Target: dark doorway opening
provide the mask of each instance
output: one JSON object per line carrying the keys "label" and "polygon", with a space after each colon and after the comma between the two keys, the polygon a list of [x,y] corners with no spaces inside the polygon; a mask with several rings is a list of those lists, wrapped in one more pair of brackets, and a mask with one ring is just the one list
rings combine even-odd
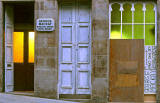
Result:
{"label": "dark doorway opening", "polygon": [[14,91],[34,91],[34,3],[17,3],[12,5],[14,5],[14,25],[13,42],[13,49],[14,73]]}

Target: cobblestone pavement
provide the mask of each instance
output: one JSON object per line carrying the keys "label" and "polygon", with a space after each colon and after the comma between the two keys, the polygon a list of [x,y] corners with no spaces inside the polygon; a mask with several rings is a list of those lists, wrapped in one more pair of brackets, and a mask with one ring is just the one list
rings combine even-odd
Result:
{"label": "cobblestone pavement", "polygon": [[26,96],[16,95],[12,94],[0,93],[0,103],[79,103],[77,102],[63,101],[62,100],[48,99],[41,98],[35,97]]}

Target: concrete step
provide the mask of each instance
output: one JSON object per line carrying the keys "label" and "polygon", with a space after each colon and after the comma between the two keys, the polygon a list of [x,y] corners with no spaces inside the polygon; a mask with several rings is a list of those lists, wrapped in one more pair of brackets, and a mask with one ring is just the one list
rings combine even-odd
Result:
{"label": "concrete step", "polygon": [[82,103],[86,103],[91,99],[59,99],[65,101],[78,102]]}

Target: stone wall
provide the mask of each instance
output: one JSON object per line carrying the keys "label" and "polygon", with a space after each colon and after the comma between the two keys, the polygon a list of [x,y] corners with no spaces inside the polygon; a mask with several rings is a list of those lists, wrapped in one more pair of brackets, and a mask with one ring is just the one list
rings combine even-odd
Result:
{"label": "stone wall", "polygon": [[[35,22],[37,18],[53,18],[56,22],[56,26],[55,31],[51,32],[36,32],[36,36],[35,55],[35,94],[36,96],[52,98],[57,98],[58,94],[57,92],[58,74],[58,39],[59,35],[58,30],[59,30],[58,25],[58,5],[56,0],[36,0],[35,3]],[[97,101],[94,102],[106,101],[105,102],[107,101],[108,81],[108,68],[109,40],[108,41],[109,35],[109,13],[108,15],[109,9],[109,0],[92,0],[92,99]]]}
{"label": "stone wall", "polygon": [[41,97],[53,98],[57,98],[58,95],[57,94],[58,72],[58,5],[57,0],[35,0],[35,23],[37,18],[53,18],[55,21],[55,30],[52,32],[38,32],[35,30],[36,39],[35,42],[35,79],[34,87],[35,95]]}
{"label": "stone wall", "polygon": [[105,102],[107,101],[108,81],[108,72],[109,68],[108,64],[109,58],[108,60],[109,52],[109,15],[109,0],[92,0],[92,99],[97,101],[97,103],[101,102]]}
{"label": "stone wall", "polygon": [[0,92],[4,91],[3,90],[3,49],[4,51],[3,46],[3,5],[1,1],[0,4]]}
{"label": "stone wall", "polygon": [[[58,72],[58,39],[59,35],[58,30],[59,30],[58,25],[58,8],[57,1],[55,0],[36,0],[35,3],[35,20],[38,18],[43,18],[43,17],[56,19],[55,20],[56,22],[56,26],[55,31],[51,32],[36,32],[36,38],[35,59],[35,94],[36,96],[52,98],[57,98],[57,86],[58,80],[57,82]],[[108,41],[109,35],[109,13],[108,15],[109,1],[107,0],[92,0],[92,61],[92,99],[98,101],[107,101],[108,79],[107,80],[108,72],[108,49],[109,45]]]}

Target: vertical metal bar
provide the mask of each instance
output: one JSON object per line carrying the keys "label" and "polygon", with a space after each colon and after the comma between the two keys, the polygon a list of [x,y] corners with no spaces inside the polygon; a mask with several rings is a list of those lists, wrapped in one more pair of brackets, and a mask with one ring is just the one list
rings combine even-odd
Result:
{"label": "vertical metal bar", "polygon": [[109,39],[112,39],[110,38],[111,36],[111,16],[112,8],[112,4],[110,4],[109,7]]}
{"label": "vertical metal bar", "polygon": [[134,7],[134,3],[132,3],[132,9],[131,7],[132,15],[132,39],[134,39],[134,14],[135,8]]}
{"label": "vertical metal bar", "polygon": [[146,5],[147,4],[143,3],[143,7],[144,17],[144,45],[145,43],[145,17]]}
{"label": "vertical metal bar", "polygon": [[155,3],[154,5],[155,17],[155,46],[157,46],[157,8]]}
{"label": "vertical metal bar", "polygon": [[[145,11],[146,11],[146,7],[145,7],[145,4],[143,3],[143,12],[144,12],[144,63],[145,61],[147,59],[145,55],[145,48],[147,47],[145,46]],[[144,71],[144,76],[145,76],[145,71]],[[145,70],[145,67],[144,67],[144,70]],[[145,94],[145,91],[144,91],[144,94]],[[145,86],[145,85],[144,86]],[[144,87],[145,88],[145,87]]]}
{"label": "vertical metal bar", "polygon": [[122,28],[123,30],[122,25],[122,14],[124,9],[123,8],[123,4],[120,4],[121,17],[121,40],[122,38]]}

